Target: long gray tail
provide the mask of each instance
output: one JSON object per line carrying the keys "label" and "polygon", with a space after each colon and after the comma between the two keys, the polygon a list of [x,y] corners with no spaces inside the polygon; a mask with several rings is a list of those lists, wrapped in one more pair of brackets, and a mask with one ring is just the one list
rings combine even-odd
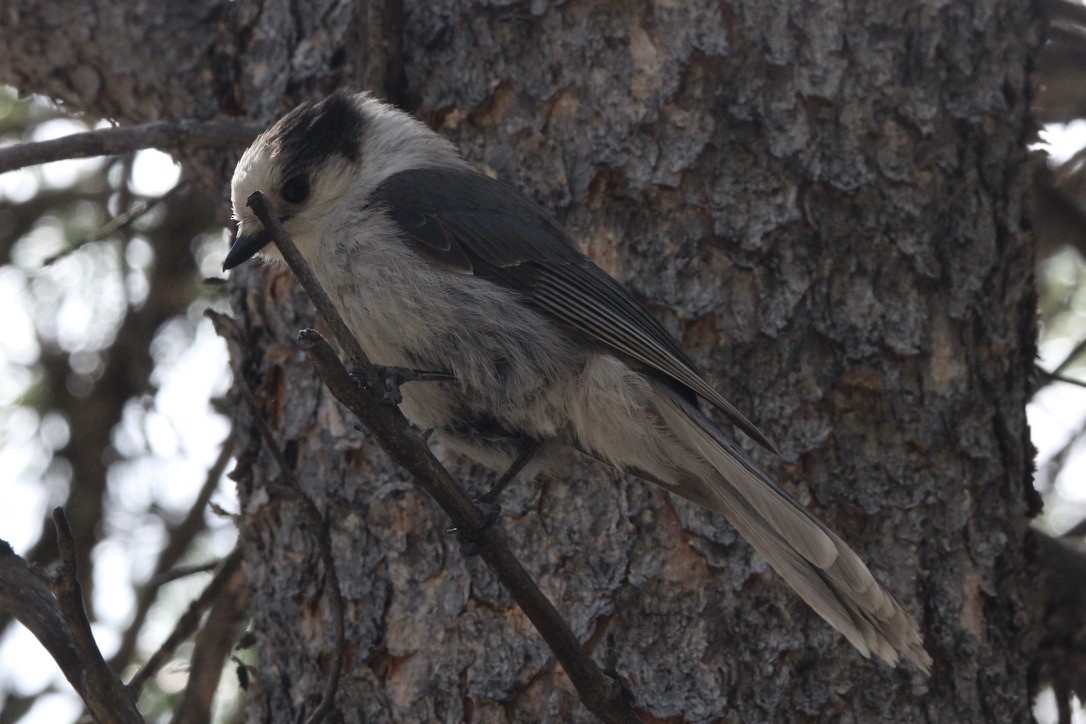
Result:
{"label": "long gray tail", "polygon": [[894,666],[902,654],[927,674],[932,660],[923,647],[917,624],[888,591],[879,584],[859,557],[836,535],[779,486],[705,415],[663,385],[656,385],[656,406],[663,422],[682,445],[700,459],[690,466],[675,460],[671,462],[684,472],[677,480],[657,481],[674,492],[721,513],[817,613],[844,635],[866,658],[873,653]]}

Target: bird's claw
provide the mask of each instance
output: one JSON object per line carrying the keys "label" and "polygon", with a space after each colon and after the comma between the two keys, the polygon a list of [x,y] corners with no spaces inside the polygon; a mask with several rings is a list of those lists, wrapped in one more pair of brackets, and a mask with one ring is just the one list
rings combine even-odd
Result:
{"label": "bird's claw", "polygon": [[[397,366],[375,365],[375,369],[381,381],[382,388],[377,402],[382,406],[393,406],[401,404],[404,399],[399,387],[407,382],[426,381],[451,381],[456,378],[449,372],[416,370]],[[355,369],[349,374],[358,380],[363,376]]]}
{"label": "bird's claw", "polygon": [[462,531],[454,524],[449,524],[444,531],[448,534],[456,535],[459,543],[462,555],[469,557],[477,555],[485,549],[486,543],[479,537],[481,533],[491,527],[499,518],[501,511],[501,506],[496,504],[484,501],[476,498],[474,502],[484,519],[482,526],[473,532]]}

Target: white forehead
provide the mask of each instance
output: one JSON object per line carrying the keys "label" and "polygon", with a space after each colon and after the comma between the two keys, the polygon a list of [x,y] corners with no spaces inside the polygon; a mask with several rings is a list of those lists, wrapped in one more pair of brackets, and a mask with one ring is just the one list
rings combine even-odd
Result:
{"label": "white forehead", "polygon": [[[245,203],[250,194],[259,190],[273,197],[283,179],[284,168],[304,162],[296,157],[316,149],[324,153],[334,137],[353,144],[358,150],[357,163],[366,170],[356,177],[356,193],[366,193],[392,174],[405,170],[429,166],[464,166],[454,145],[411,116],[364,93],[354,94],[338,93],[318,103],[304,104],[293,110],[255,140],[239,161],[232,179],[231,194],[234,216],[239,222],[253,217]],[[326,113],[323,118],[335,117],[329,122],[295,123],[292,119],[312,119],[321,107],[334,109],[335,113]],[[313,163],[307,168],[320,169],[323,164]],[[319,179],[315,179],[314,188],[320,187]]]}
{"label": "white forehead", "polygon": [[235,169],[231,183],[231,198],[234,219],[240,222],[253,217],[252,210],[247,207],[246,202],[249,196],[255,191],[260,190],[266,193],[277,184],[278,174],[266,137],[268,132],[264,133],[246,150]]}

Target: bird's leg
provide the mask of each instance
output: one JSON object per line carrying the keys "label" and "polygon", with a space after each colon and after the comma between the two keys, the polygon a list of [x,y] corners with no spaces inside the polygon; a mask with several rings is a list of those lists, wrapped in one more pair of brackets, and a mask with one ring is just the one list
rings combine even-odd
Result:
{"label": "bird's leg", "polygon": [[[484,523],[477,533],[487,529],[497,520],[501,512],[501,508],[496,502],[499,495],[535,456],[543,445],[543,441],[533,440],[523,449],[511,465],[488,491],[474,501],[485,519]],[[483,543],[450,524],[446,529],[447,534],[457,534],[462,554],[466,556],[476,555],[483,549]]]}
{"label": "bird's leg", "polygon": [[[455,381],[455,376],[451,373],[443,371],[435,371],[417,370],[394,366],[374,365],[383,384],[384,389],[379,399],[379,404],[386,406],[399,405],[402,401],[402,395],[399,388],[405,383],[410,382],[433,381],[444,382]],[[351,371],[351,376],[357,380],[361,375],[356,371]]]}
{"label": "bird's leg", "polygon": [[494,504],[501,493],[535,456],[539,451],[543,444],[541,440],[533,440],[525,447],[507,470],[486,493],[476,499],[476,503],[487,504]]}

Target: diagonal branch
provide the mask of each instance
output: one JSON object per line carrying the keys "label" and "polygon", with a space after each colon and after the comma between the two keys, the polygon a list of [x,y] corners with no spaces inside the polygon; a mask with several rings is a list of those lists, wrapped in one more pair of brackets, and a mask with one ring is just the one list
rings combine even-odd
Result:
{"label": "diagonal branch", "polygon": [[330,345],[314,329],[300,332],[300,344],[309,353],[322,379],[336,397],[356,415],[392,459],[413,475],[415,482],[436,500],[459,530],[470,533],[482,546],[481,555],[533,624],[562,665],[586,707],[604,722],[640,722],[620,685],[601,671],[550,601],[541,591],[494,526],[488,526],[484,515],[433,455],[422,437],[409,429],[409,424],[398,408],[379,404],[383,389],[379,375],[276,217],[267,198],[256,191],[246,202],[253,209],[341,347],[364,381],[360,385],[347,371]]}
{"label": "diagonal branch", "polygon": [[189,676],[181,702],[170,724],[197,724],[210,721],[215,696],[222,678],[226,661],[246,622],[249,603],[249,591],[244,573],[238,569],[211,608],[203,626],[195,635],[189,667]]}
{"label": "diagonal branch", "polygon": [[1086,388],[1086,381],[1073,378],[1066,375],[1048,372],[1042,369],[1038,370],[1039,375],[1052,382],[1058,382],[1078,387]]}
{"label": "diagonal branch", "polygon": [[262,129],[262,125],[233,120],[215,120],[209,121],[178,120],[155,122],[124,127],[103,129],[70,135],[46,141],[19,144],[0,148],[0,173],[26,167],[60,160],[118,154],[141,149],[154,148],[169,151],[187,148],[240,147],[249,143]]}
{"label": "diagonal branch", "polygon": [[31,570],[26,561],[14,553],[6,542],[0,540],[0,607],[22,623],[44,646],[86,705],[96,722],[110,724],[140,724],[144,721],[120,681],[105,662],[95,641],[83,605],[82,590],[77,578],[75,542],[68,522],[61,507],[53,511],[61,560],[57,573],[50,577],[49,585]]}
{"label": "diagonal branch", "polygon": [[138,698],[145,684],[166,662],[180,644],[196,631],[204,612],[209,609],[226,589],[238,585],[237,576],[243,576],[241,569],[242,558],[240,549],[236,548],[224,560],[212,580],[202,593],[191,603],[185,613],[178,619],[172,632],[141,668],[133,676],[126,686],[133,698]]}
{"label": "diagonal branch", "polygon": [[195,567],[170,577],[176,565],[189,550],[197,535],[205,530],[204,514],[212,495],[217,488],[220,480],[233,455],[233,439],[231,435],[222,443],[217,457],[208,470],[201,488],[193,504],[181,522],[169,528],[167,542],[159,554],[150,580],[138,589],[135,613],[131,623],[123,635],[121,644],[109,662],[115,670],[121,670],[129,663],[136,649],[137,640],[152,606],[157,599],[159,589],[164,583],[197,570],[210,570],[218,567],[218,562]]}
{"label": "diagonal branch", "polygon": [[61,612],[67,622],[76,649],[83,665],[81,686],[77,688],[97,722],[140,723],[144,721],[136,708],[133,698],[129,697],[121,681],[106,663],[95,641],[84,607],[82,589],[77,576],[77,551],[72,531],[62,508],[54,508],[53,514],[61,560],[60,568],[51,585]]}
{"label": "diagonal branch", "polygon": [[81,692],[83,676],[83,665],[68,626],[53,595],[43,580],[32,572],[25,559],[15,553],[6,541],[0,541],[0,608],[9,613],[33,634],[56,662],[65,676],[77,692]]}
{"label": "diagonal branch", "polygon": [[[114,217],[95,232],[45,258],[41,263],[41,267],[48,267],[88,245],[105,239],[116,232],[124,229],[160,205],[167,202],[186,188],[188,184],[180,183],[161,196],[151,199],[139,199],[134,206]],[[121,190],[125,192],[128,188],[127,183],[122,183]]]}
{"label": "diagonal branch", "polygon": [[220,559],[201,564],[196,564],[185,566],[180,566],[164,572],[151,578],[146,585],[152,589],[157,589],[169,583],[179,579],[201,573],[211,572],[218,568],[221,563]]}

